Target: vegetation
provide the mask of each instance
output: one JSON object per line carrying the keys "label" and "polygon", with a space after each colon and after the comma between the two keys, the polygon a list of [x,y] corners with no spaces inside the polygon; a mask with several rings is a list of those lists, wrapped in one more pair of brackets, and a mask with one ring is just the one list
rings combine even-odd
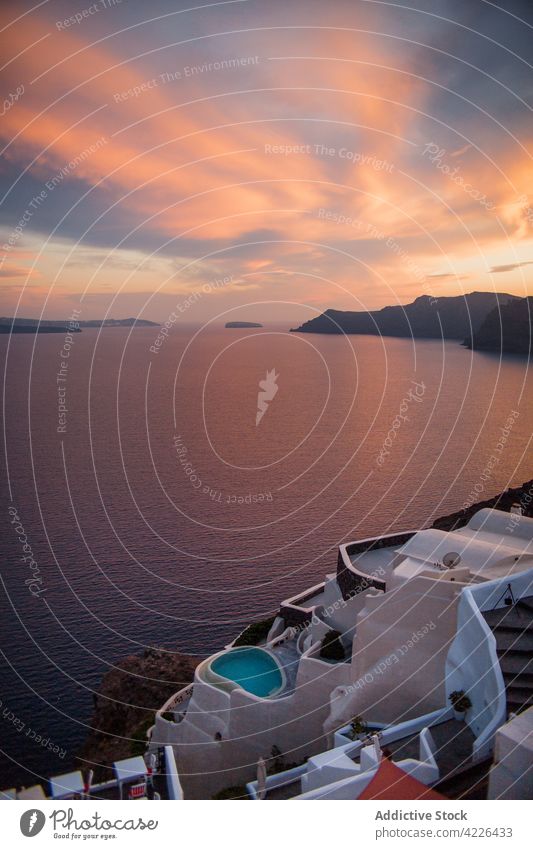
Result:
{"label": "vegetation", "polygon": [[305,761],[305,759],[293,762],[285,762],[283,758],[283,753],[279,747],[273,744],[270,757],[268,762],[267,775],[274,775],[279,773],[302,765]]}
{"label": "vegetation", "polygon": [[239,636],[236,640],[234,644],[236,647],[241,646],[253,646],[265,641],[268,634],[275,620],[275,615],[273,617],[250,624]]}
{"label": "vegetation", "polygon": [[175,722],[175,716],[173,711],[168,710],[166,711],[165,711],[161,714],[162,718],[166,720],[171,722]]}
{"label": "vegetation", "polygon": [[331,629],[325,635],[322,641],[320,652],[320,657],[329,660],[337,661],[344,660],[345,654],[344,648],[341,641],[341,635],[338,631]]}
{"label": "vegetation", "polygon": [[147,737],[146,737],[148,730],[155,722],[155,715],[149,717],[139,725],[131,735],[130,746],[130,752],[131,756],[142,756],[145,754],[147,746]]}
{"label": "vegetation", "polygon": [[468,695],[466,695],[464,690],[460,690],[450,693],[449,699],[455,711],[461,713],[465,713],[472,707],[472,703]]}
{"label": "vegetation", "polygon": [[240,799],[245,799],[245,800],[250,798],[244,785],[239,785],[237,786],[231,786],[223,789],[213,796],[212,799],[217,800]]}
{"label": "vegetation", "polygon": [[368,730],[368,726],[361,716],[355,716],[352,720],[350,724],[350,735],[353,740],[357,739],[361,735],[366,734]]}

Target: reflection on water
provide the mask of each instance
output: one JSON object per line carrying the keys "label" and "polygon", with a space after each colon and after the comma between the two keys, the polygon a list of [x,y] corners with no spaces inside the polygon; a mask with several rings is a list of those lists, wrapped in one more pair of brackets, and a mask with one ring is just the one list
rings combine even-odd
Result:
{"label": "reflection on water", "polygon": [[[61,340],[54,336],[0,338],[3,358],[8,348],[6,444],[11,495],[46,590],[38,597],[24,583],[32,573],[11,522],[9,485],[3,484],[2,570],[5,589],[2,622],[2,710],[6,710],[0,729],[9,756],[44,772],[63,771],[72,761],[92,708],[92,691],[108,668],[125,656],[152,644],[203,654],[218,649],[252,619],[268,616],[283,598],[318,581],[335,567],[339,541],[425,525],[438,515],[460,508],[473,490],[482,498],[532,476],[526,452],[533,401],[525,360],[473,353],[452,342],[288,334],[282,327],[257,330],[175,331],[156,354],[150,351],[156,328],[85,330],[75,338],[63,383],[59,384]],[[515,416],[503,448],[485,473],[510,416]],[[30,726],[52,745],[35,746],[25,732]],[[15,762],[7,769],[13,781],[25,779]],[[55,743],[68,750],[63,761],[49,751]],[[64,432],[58,432],[59,414],[63,414]]]}

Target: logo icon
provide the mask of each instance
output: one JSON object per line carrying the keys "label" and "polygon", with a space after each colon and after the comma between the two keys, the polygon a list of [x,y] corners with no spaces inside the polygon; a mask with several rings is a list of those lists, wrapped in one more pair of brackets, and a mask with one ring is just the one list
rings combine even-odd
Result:
{"label": "logo icon", "polygon": [[269,403],[273,400],[279,388],[276,382],[280,374],[276,374],[275,369],[266,372],[266,378],[259,381],[260,390],[257,397],[257,403],[256,426],[258,426],[268,408]]}
{"label": "logo icon", "polygon": [[44,826],[46,821],[45,813],[37,809],[31,809],[22,814],[20,821],[20,828],[23,835],[27,837],[33,837],[40,833]]}

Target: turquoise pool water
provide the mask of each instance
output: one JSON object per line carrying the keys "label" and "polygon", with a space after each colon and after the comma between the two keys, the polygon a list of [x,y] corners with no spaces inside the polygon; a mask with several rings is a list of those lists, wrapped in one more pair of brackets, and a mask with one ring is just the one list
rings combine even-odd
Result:
{"label": "turquoise pool water", "polygon": [[247,691],[261,697],[271,696],[282,688],[283,680],[279,666],[269,653],[259,648],[247,647],[228,651],[216,658],[211,665],[212,671],[234,682]]}

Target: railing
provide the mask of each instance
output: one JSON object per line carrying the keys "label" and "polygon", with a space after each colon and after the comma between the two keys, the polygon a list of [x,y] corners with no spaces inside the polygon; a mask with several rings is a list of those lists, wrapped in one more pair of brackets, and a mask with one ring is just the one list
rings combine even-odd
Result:
{"label": "railing", "polygon": [[448,694],[455,690],[465,690],[473,704],[466,716],[466,721],[476,737],[472,754],[474,761],[480,760],[490,752],[495,732],[506,719],[506,689],[498,658],[495,637],[482,615],[471,588],[467,586],[462,592],[458,607],[457,634],[451,646],[446,663],[446,690]]}
{"label": "railing", "polygon": [[310,623],[312,618],[313,612],[317,606],[316,604],[305,608],[304,603],[316,595],[324,591],[325,585],[325,581],[306,590],[298,595],[285,600],[280,604],[280,615],[283,619],[287,627],[302,627]]}
{"label": "railing", "polygon": [[[419,733],[425,728],[430,728],[452,717],[453,713],[451,708],[442,708],[435,711],[382,728],[379,732],[381,745],[385,746],[409,736]],[[351,757],[358,749],[358,745],[365,742],[357,739],[356,741],[344,743],[341,747],[343,752]]]}
{"label": "railing", "polygon": [[386,591],[386,582],[372,575],[362,572],[353,565],[351,558],[354,555],[366,553],[384,548],[398,547],[404,544],[418,532],[414,530],[400,533],[395,533],[378,537],[364,539],[345,544],[339,546],[337,569],[337,581],[344,599],[348,600],[352,596],[360,593],[371,587]]}
{"label": "railing", "polygon": [[276,637],[271,641],[267,643],[266,648],[271,649],[271,650],[278,646],[283,644],[294,640],[296,635],[295,630],[292,626],[285,629],[281,634]]}
{"label": "railing", "polygon": [[174,710],[179,705],[188,700],[192,697],[194,684],[191,683],[170,697],[165,704],[156,712],[160,716],[166,712]]}
{"label": "railing", "polygon": [[[268,800],[268,792],[297,782],[307,771],[307,763],[284,771],[276,774],[267,776],[266,781],[266,797]],[[253,800],[258,800],[258,782],[256,780],[251,782],[247,783],[246,788],[249,795]]]}
{"label": "railing", "polygon": [[183,793],[180,782],[173,749],[172,746],[168,745],[164,747],[165,766],[168,797],[172,800],[183,800]]}
{"label": "railing", "polygon": [[[501,589],[510,585],[515,598],[519,599],[531,593],[533,586],[533,570],[529,569],[519,574],[488,582],[463,590],[459,608],[457,646],[454,640],[449,654],[450,662],[450,681],[447,689],[456,689],[453,679],[463,682],[474,705],[467,715],[467,722],[477,735],[473,748],[473,760],[478,761],[489,755],[492,749],[495,732],[507,719],[507,693],[498,657],[496,639],[481,612],[505,606],[505,593]],[[472,683],[469,688],[466,678],[467,673],[453,666],[457,650],[463,654],[463,662],[470,666]],[[484,665],[480,669],[475,650],[484,645],[484,655],[480,660]],[[478,636],[469,633],[475,629]],[[465,640],[465,631],[469,638]]]}

